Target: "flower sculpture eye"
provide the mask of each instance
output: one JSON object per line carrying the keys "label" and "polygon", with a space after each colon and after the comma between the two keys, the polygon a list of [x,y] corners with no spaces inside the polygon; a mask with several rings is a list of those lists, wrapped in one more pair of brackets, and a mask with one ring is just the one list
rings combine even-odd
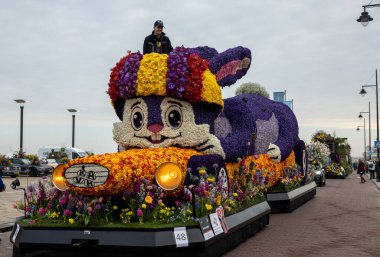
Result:
{"label": "flower sculpture eye", "polygon": [[171,106],[170,106],[166,112],[165,118],[166,120],[167,125],[174,129],[177,129],[181,127],[182,123],[182,112],[179,106],[173,105]]}
{"label": "flower sculpture eye", "polygon": [[133,109],[131,115],[131,121],[132,127],[136,130],[140,130],[142,127],[144,123],[143,122],[143,113],[141,109],[137,107]]}

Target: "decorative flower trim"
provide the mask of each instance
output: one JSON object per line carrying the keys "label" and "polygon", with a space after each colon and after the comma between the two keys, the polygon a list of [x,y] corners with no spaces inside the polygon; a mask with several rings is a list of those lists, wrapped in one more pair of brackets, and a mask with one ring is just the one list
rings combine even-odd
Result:
{"label": "decorative flower trim", "polygon": [[221,106],[224,107],[224,102],[221,94],[216,94],[220,87],[219,86],[216,82],[216,80],[215,75],[210,72],[210,70],[206,70],[203,74],[203,83],[204,85],[208,85],[207,87],[203,87],[202,97],[202,101],[208,102],[211,103],[220,103]]}
{"label": "decorative flower trim", "polygon": [[[215,77],[209,75],[208,64],[206,60],[202,59],[196,51],[182,47],[178,47],[168,55],[164,54],[151,53],[143,56],[139,53],[130,53],[125,57],[119,61],[111,71],[108,93],[115,108],[120,108],[120,105],[115,106],[115,102],[121,99],[125,100],[137,96],[147,96],[151,95],[168,96],[172,96],[184,99],[192,103],[205,102],[223,106],[221,89],[218,84]],[[211,56],[214,52],[209,51]]]}
{"label": "decorative flower trim", "polygon": [[[207,70],[207,62],[200,58],[198,54],[192,54],[188,57],[188,61],[189,73],[187,78],[188,82],[186,86],[186,89],[184,93],[184,98],[189,100],[191,102],[200,102],[202,99],[202,88],[205,87],[207,88],[213,84],[207,84],[203,85],[202,77],[203,73]],[[219,92],[220,88],[218,86],[218,89],[214,92]],[[214,91],[217,88],[213,87]],[[213,83],[217,84],[216,81]]]}
{"label": "decorative flower trim", "polygon": [[118,82],[117,83],[117,87],[122,98],[128,98],[132,96],[136,93],[136,89],[137,71],[139,70],[140,62],[141,58],[142,60],[142,54],[139,52],[135,53],[131,53],[125,63],[123,68],[120,72],[120,78]]}
{"label": "decorative flower trim", "polygon": [[216,75],[217,81],[219,81],[230,75],[235,75],[239,70],[246,69],[248,66],[249,68],[250,60],[251,59],[245,58],[242,60],[235,60],[228,63],[223,66],[222,67],[217,73]]}
{"label": "decorative flower trim", "polygon": [[268,182],[267,187],[270,187],[274,185],[279,181],[281,177],[284,177],[284,170],[288,167],[296,167],[295,156],[293,151],[285,160],[279,163],[275,162],[270,159],[269,155],[263,154],[253,156],[249,156],[239,162],[233,163],[227,163],[227,168],[229,183],[231,186],[238,176],[239,166],[243,166],[243,170],[249,170],[249,168],[252,164],[254,167],[254,172],[260,170],[264,171],[264,176],[269,178]]}
{"label": "decorative flower trim", "polygon": [[[133,190],[136,185],[135,184],[138,180],[145,179],[153,183],[156,169],[159,165],[165,162],[174,162],[181,168],[182,174],[182,181],[186,178],[187,163],[191,156],[202,154],[192,149],[184,149],[173,147],[169,147],[167,148],[145,149],[132,149],[117,153],[88,156],[83,158],[75,159],[66,164],[64,168],[64,172],[70,166],[77,164],[87,164],[91,163],[101,165],[109,170],[109,176],[105,184],[97,187],[89,188],[85,188],[75,187],[67,183],[68,187],[81,194],[88,195],[120,195],[126,190]],[[172,193],[177,194],[183,190],[183,183]]]}
{"label": "decorative flower trim", "polygon": [[129,51],[127,56],[124,57],[120,59],[120,60],[116,65],[115,67],[111,69],[110,79],[108,84],[109,88],[107,92],[109,95],[112,101],[112,102],[118,98],[120,98],[120,92],[118,89],[117,85],[121,75],[121,73],[120,73],[124,66],[125,62],[129,59],[131,55],[130,51]]}
{"label": "decorative flower trim", "polygon": [[168,58],[165,54],[152,53],[148,55],[144,55],[140,65],[140,68],[137,74],[137,89],[136,96],[143,96],[154,95],[165,96],[166,94],[166,78],[165,74],[167,73],[167,67],[166,63]]}
{"label": "decorative flower trim", "polygon": [[167,91],[168,95],[177,97],[181,98],[182,97],[188,83],[189,68],[187,58],[192,52],[191,50],[183,47],[177,47],[169,54],[168,61],[168,71],[166,75]]}

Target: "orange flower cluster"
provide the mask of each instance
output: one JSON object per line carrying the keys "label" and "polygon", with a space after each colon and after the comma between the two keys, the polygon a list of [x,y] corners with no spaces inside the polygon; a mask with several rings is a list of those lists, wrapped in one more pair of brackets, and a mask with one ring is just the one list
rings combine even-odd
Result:
{"label": "orange flower cluster", "polygon": [[81,194],[90,195],[120,195],[124,190],[129,189],[133,191],[135,183],[140,179],[144,178],[152,182],[154,181],[155,172],[157,167],[161,164],[167,162],[174,162],[181,168],[182,174],[182,183],[173,193],[181,192],[183,188],[183,182],[185,178],[187,169],[187,163],[191,156],[202,154],[192,149],[183,149],[175,147],[166,147],[168,148],[145,149],[132,149],[117,153],[97,155],[95,155],[73,160],[66,164],[64,171],[70,166],[77,164],[95,164],[103,166],[109,170],[109,176],[105,184],[95,187],[87,188],[74,186],[66,183],[69,187]]}
{"label": "orange flower cluster", "polygon": [[[120,195],[124,190],[128,189],[134,191],[134,186],[139,179],[146,179],[154,184],[155,171],[160,164],[167,162],[171,162],[175,163],[181,168],[182,174],[182,183],[172,194],[176,195],[183,190],[183,183],[186,176],[187,164],[191,156],[202,154],[192,149],[185,149],[174,147],[166,147],[168,148],[144,149],[132,149],[117,153],[99,155],[95,155],[73,160],[65,165],[64,171],[73,165],[82,164],[96,164],[104,167],[109,170],[109,176],[104,184],[96,187],[79,187],[66,183],[66,185],[81,194],[88,195]],[[230,186],[236,179],[239,165],[244,165],[248,171],[252,161],[254,164],[253,172],[260,170],[264,171],[264,176],[268,176],[270,172],[268,187],[272,186],[283,177],[283,170],[287,167],[295,165],[295,157],[293,151],[287,159],[280,163],[273,162],[268,155],[248,156],[243,162],[233,163],[227,163],[227,168]]]}
{"label": "orange flower cluster", "polygon": [[[296,165],[294,151],[283,161],[279,163],[275,162],[270,159],[269,155],[263,154],[256,156],[250,156],[246,157],[243,164],[248,170],[252,162],[255,164],[253,170],[254,174],[258,170],[264,171],[265,178],[270,173],[268,184],[268,188],[274,185],[279,181],[282,176],[283,178],[283,172],[285,168],[290,167]],[[229,185],[232,185],[232,182],[236,180],[237,174],[236,174],[239,170],[239,165],[242,165],[242,161],[237,163],[227,163],[227,169],[229,180]]]}

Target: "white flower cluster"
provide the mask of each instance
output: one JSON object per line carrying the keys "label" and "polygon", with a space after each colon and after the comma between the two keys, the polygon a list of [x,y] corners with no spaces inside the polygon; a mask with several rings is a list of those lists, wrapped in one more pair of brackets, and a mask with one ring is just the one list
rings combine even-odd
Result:
{"label": "white flower cluster", "polygon": [[321,142],[317,141],[313,142],[311,142],[307,147],[308,154],[309,156],[309,160],[318,162],[320,165],[324,165],[327,164],[328,159],[331,153],[330,150],[327,145]]}

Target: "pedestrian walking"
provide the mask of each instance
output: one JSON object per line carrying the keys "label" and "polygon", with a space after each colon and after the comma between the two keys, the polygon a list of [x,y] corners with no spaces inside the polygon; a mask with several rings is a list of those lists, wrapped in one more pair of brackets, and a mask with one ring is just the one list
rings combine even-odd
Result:
{"label": "pedestrian walking", "polygon": [[6,187],[2,179],[3,174],[1,170],[0,172],[0,192],[1,192],[5,191]]}
{"label": "pedestrian walking", "polygon": [[146,54],[154,52],[162,54],[169,54],[173,49],[169,37],[164,34],[163,29],[164,25],[161,20],[157,20],[156,22],[155,20],[154,27],[152,33],[145,38],[143,48],[143,54]]}
{"label": "pedestrian walking", "polygon": [[378,161],[376,160],[374,161],[368,161],[368,167],[370,175],[370,179],[375,179],[375,163]]}
{"label": "pedestrian walking", "polygon": [[364,178],[364,175],[366,171],[366,167],[365,163],[361,160],[359,160],[358,168],[358,172],[360,175],[361,183],[367,182],[366,181]]}

